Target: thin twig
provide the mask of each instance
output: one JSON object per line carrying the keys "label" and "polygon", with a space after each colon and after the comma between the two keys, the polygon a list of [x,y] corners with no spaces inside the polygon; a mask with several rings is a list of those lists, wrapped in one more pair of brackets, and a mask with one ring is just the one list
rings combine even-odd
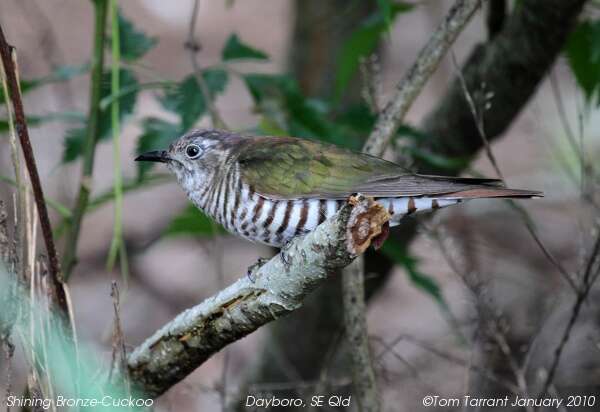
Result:
{"label": "thin twig", "polygon": [[[434,238],[439,243],[439,248],[450,267],[459,277],[464,283],[467,288],[472,294],[481,319],[486,325],[488,334],[496,344],[508,362],[509,367],[517,383],[517,393],[526,398],[528,397],[528,390],[526,378],[524,372],[526,368],[518,363],[504,334],[499,315],[492,310],[491,302],[487,302],[484,294],[482,284],[476,281],[474,282],[460,271],[457,264],[454,262],[441,237],[436,231],[430,231]],[[527,407],[528,411],[533,409]]]}
{"label": "thin twig", "polygon": [[570,287],[576,294],[577,291],[577,287],[571,275],[555,257],[545,245],[537,233],[534,223],[526,209],[525,209],[512,200],[507,199],[508,204],[516,211],[519,213],[525,224],[527,230],[549,262],[555,267]]}
{"label": "thin twig", "polygon": [[[194,0],[190,20],[187,39],[185,43],[185,48],[189,50],[191,63],[203,97],[208,107],[211,121],[213,128],[227,128],[214,103],[209,89],[204,79],[203,74],[198,61],[198,57],[201,47],[194,35],[199,12],[199,0]],[[226,412],[227,406],[227,375],[229,364],[230,354],[228,348],[224,348],[223,361],[219,389],[222,411]],[[212,228],[213,237],[215,237],[215,262],[219,289],[223,289],[226,285],[222,264],[222,249],[220,240],[217,235],[217,226],[213,223]]]}
{"label": "thin twig", "polygon": [[77,261],[77,246],[83,217],[87,209],[91,191],[96,146],[99,136],[99,124],[102,77],[104,66],[104,50],[106,39],[106,24],[108,4],[108,0],[94,0],[95,25],[90,88],[90,98],[87,131],[83,153],[83,163],[79,189],[76,202],[73,208],[72,217],[69,223],[69,229],[64,249],[64,254],[62,262],[64,280],[68,280]]}
{"label": "thin twig", "polygon": [[434,355],[449,362],[466,368],[489,380],[499,384],[513,393],[518,394],[520,393],[519,388],[510,382],[502,379],[492,373],[485,368],[476,365],[472,365],[467,361],[457,356],[434,347],[427,343],[411,336],[403,334],[395,338],[388,343],[383,351],[377,355],[376,359],[380,359],[392,349],[401,342],[405,341],[425,350]]}
{"label": "thin twig", "polygon": [[[454,53],[451,53],[452,61],[460,84],[474,119],[475,124],[484,146],[485,153],[499,178],[504,181],[504,178],[487,137],[483,121],[483,111],[491,108],[491,103],[487,101],[487,94],[483,109],[478,109],[470,92],[467,87],[467,85],[461,70],[456,60]],[[556,259],[545,245],[539,236],[527,211],[523,208],[519,206],[513,201],[509,199],[508,202],[514,209],[518,211],[523,220],[528,231],[542,252],[546,257],[556,268],[573,290],[577,290],[575,284],[571,276],[558,260]]]}
{"label": "thin twig", "polygon": [[123,379],[127,387],[127,391],[130,391],[127,372],[126,349],[124,337],[121,325],[120,310],[120,299],[119,290],[116,281],[111,282],[111,296],[113,304],[113,318],[112,351],[112,357],[109,375],[109,383],[115,379]]}
{"label": "thin twig", "polygon": [[[480,4],[480,0],[457,0],[442,23],[433,34],[413,65],[398,85],[396,92],[380,114],[373,130],[363,148],[363,152],[377,156],[381,156],[411,105],[419,94],[449,48]],[[342,278],[346,333],[353,348],[353,366],[354,384],[361,410],[379,411],[380,405],[368,342],[364,296],[364,268],[355,263],[343,271]]]}
{"label": "thin twig", "polygon": [[397,86],[395,94],[386,105],[378,119],[373,130],[366,143],[363,151],[372,155],[381,156],[404,118],[408,110],[430,77],[434,72],[450,47],[480,5],[481,0],[457,0],[452,7],[448,14],[434,32],[425,46],[421,51],[415,62]]}
{"label": "thin twig", "polygon": [[567,140],[573,151],[580,161],[583,161],[583,155],[581,152],[575,139],[575,137],[567,117],[565,108],[563,102],[562,94],[557,80],[554,71],[551,71],[549,76],[551,88],[556,107],[559,117],[559,119],[564,129]]}
{"label": "thin twig", "polygon": [[373,54],[365,58],[361,58],[360,63],[360,70],[362,78],[363,89],[362,90],[362,96],[373,114],[377,115],[381,112],[381,107],[380,103],[382,91],[381,66],[377,54]]}
{"label": "thin twig", "polygon": [[56,249],[53,238],[51,225],[37,168],[30,140],[18,83],[17,79],[14,50],[7,42],[0,25],[0,51],[4,73],[6,74],[7,82],[12,108],[14,112],[17,134],[19,138],[23,155],[30,179],[41,226],[44,242],[48,256],[49,266],[49,275],[51,280],[52,292],[63,319],[68,320],[68,307],[62,284],[62,279]]}
{"label": "thin twig", "polygon": [[[9,139],[11,154],[11,162],[13,166],[16,188],[16,197],[15,218],[20,214],[24,213],[25,209],[25,195],[26,187],[22,183],[24,176],[20,161],[20,157],[17,142],[17,138],[15,128],[14,113],[9,100],[9,93],[6,75],[3,65],[0,65],[0,74],[2,78],[2,84],[8,117],[9,131]],[[15,224],[16,232],[15,234],[17,242],[21,242],[25,237],[25,226]],[[21,262],[26,261],[26,248],[20,248],[21,252],[19,258]],[[20,81],[17,77],[17,82],[20,83]]]}
{"label": "thin twig", "polygon": [[[475,103],[470,91],[468,89],[464,77],[453,52],[451,52],[451,59],[465,97],[467,101],[475,122],[476,127],[483,142],[485,153],[499,178],[504,181],[504,179],[492,150],[485,131],[483,113],[490,108],[491,103],[487,101],[487,96],[485,96],[484,107],[478,109],[478,107]],[[485,93],[485,89],[480,92]]]}
{"label": "thin twig", "polygon": [[203,77],[203,71],[200,66],[198,59],[198,54],[202,48],[194,36],[199,8],[199,0],[194,0],[191,13],[187,40],[184,45],[187,50],[189,50],[190,58],[191,63],[203,97],[206,103],[214,127],[219,128],[226,129],[227,127],[220,115],[214,103],[209,89]]}
{"label": "thin twig", "polygon": [[596,281],[600,272],[600,268],[596,268],[597,273],[592,272],[600,255],[600,230],[598,230],[597,236],[593,247],[583,271],[581,280],[582,284],[572,308],[571,315],[563,333],[560,341],[554,352],[554,357],[543,385],[543,388],[538,397],[542,397],[547,393],[550,386],[553,382],[564,349],[570,337],[573,328],[579,316],[581,309],[589,294],[595,281]]}

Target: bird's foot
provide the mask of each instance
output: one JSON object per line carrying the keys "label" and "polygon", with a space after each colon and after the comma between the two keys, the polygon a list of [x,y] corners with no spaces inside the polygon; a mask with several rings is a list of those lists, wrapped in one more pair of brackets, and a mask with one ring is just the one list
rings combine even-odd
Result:
{"label": "bird's foot", "polygon": [[289,255],[290,249],[292,248],[293,242],[296,238],[306,235],[300,235],[290,240],[281,247],[280,252],[279,254],[282,262],[286,268],[290,268],[289,267],[291,263],[291,258]]}
{"label": "bird's foot", "polygon": [[247,276],[251,283],[255,283],[256,281],[255,273],[265,264],[267,263],[269,259],[265,258],[259,257],[255,263],[248,267],[247,272]]}

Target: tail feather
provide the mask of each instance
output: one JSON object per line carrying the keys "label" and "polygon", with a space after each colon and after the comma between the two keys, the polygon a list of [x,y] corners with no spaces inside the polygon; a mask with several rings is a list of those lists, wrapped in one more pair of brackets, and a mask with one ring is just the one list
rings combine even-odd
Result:
{"label": "tail feather", "polygon": [[493,187],[504,187],[504,183],[501,179],[489,178],[458,177],[452,176],[425,175],[420,175],[429,179],[458,184],[475,185],[481,185]]}
{"label": "tail feather", "polygon": [[513,189],[501,187],[485,187],[483,184],[481,187],[464,190],[438,196],[445,199],[464,199],[489,198],[531,198],[544,197],[543,192],[537,191],[518,189]]}

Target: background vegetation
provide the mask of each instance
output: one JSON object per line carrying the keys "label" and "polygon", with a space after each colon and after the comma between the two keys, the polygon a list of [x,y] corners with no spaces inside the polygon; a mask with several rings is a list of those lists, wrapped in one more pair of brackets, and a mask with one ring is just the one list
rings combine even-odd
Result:
{"label": "background vegetation", "polygon": [[[450,7],[451,1],[293,1],[151,2],[83,1],[74,6],[64,1],[14,0],[0,4],[0,23],[9,42],[17,48],[20,82],[30,134],[51,216],[76,332],[73,343],[89,341],[108,372],[125,369],[125,353],[184,308],[201,301],[241,275],[256,257],[275,252],[231,237],[189,204],[163,168],[132,161],[136,154],[165,147],[175,138],[194,127],[221,127],[249,133],[306,137],[360,150],[397,83]],[[396,134],[386,156],[417,172],[500,177],[512,186],[543,190],[547,197],[531,203],[478,202],[407,221],[379,251],[365,256],[370,342],[383,410],[419,410],[424,395],[475,396],[600,395],[598,312],[595,283],[599,273],[597,108],[600,103],[600,24],[595,1],[487,0],[452,49]],[[275,393],[279,396],[353,393],[344,334],[340,277],[328,280],[300,310],[221,352],[159,399],[158,409],[235,408],[246,393]],[[6,268],[43,297],[48,286],[43,256],[38,263],[36,218],[23,163],[14,162],[14,129],[6,86],[2,91],[0,175],[6,237],[0,239]],[[53,381],[73,379],[52,372],[52,354],[32,355],[35,339],[19,343],[18,325],[2,329],[6,358],[0,362],[7,392],[53,394]],[[32,315],[39,329],[38,338],[51,327],[42,315]],[[51,309],[52,297],[42,303]]]}

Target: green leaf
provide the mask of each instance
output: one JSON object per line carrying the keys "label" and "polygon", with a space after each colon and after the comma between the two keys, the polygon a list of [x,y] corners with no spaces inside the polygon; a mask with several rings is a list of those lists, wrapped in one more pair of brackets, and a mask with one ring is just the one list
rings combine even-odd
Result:
{"label": "green leaf", "polygon": [[408,146],[404,149],[409,152],[411,158],[422,162],[437,169],[443,169],[452,172],[456,172],[465,169],[469,164],[471,160],[467,157],[449,157],[440,155],[430,151],[421,149],[415,146]]}
{"label": "green leaf", "polygon": [[377,0],[378,8],[379,6],[379,11],[382,16],[385,23],[386,29],[387,30],[389,30],[391,25],[392,17],[392,5],[390,1],[388,0]]}
{"label": "green leaf", "polygon": [[[160,119],[151,117],[143,120],[142,124],[143,132],[137,141],[136,154],[138,155],[148,151],[157,150],[165,150],[171,142],[181,134],[181,131],[177,125]],[[148,171],[153,167],[154,163],[150,162],[138,162],[138,180],[143,179]]]}
{"label": "green leaf", "polygon": [[176,216],[173,219],[168,226],[164,234],[167,236],[179,236],[183,235],[192,236],[198,236],[203,237],[226,233],[226,231],[220,226],[214,222],[192,204],[189,204],[183,212]]}
{"label": "green leaf", "polygon": [[436,281],[430,276],[422,272],[418,268],[418,261],[415,257],[408,254],[402,244],[392,238],[388,238],[380,250],[384,254],[405,269],[413,285],[420,289],[430,296],[439,304],[444,308],[448,307],[440,288]]}
{"label": "green leaf", "polygon": [[284,83],[294,81],[290,78],[282,75],[256,74],[245,74],[243,78],[252,97],[256,103],[262,103],[264,100],[280,95],[280,90],[284,87]]}
{"label": "green leaf", "polygon": [[580,23],[570,35],[566,44],[566,53],[570,66],[579,85],[584,92],[587,100],[591,101],[600,88],[600,20],[593,21],[587,20]]}
{"label": "green leaf", "polygon": [[290,134],[295,136],[316,138],[333,143],[343,140],[335,133],[335,127],[327,118],[328,106],[322,101],[307,99],[301,92],[297,82],[289,76],[261,74],[246,74],[244,78],[245,83],[259,110],[265,117],[268,123],[285,130]]}
{"label": "green leaf", "polygon": [[119,33],[121,58],[127,61],[133,61],[139,59],[157,44],[157,38],[148,36],[143,32],[137,29],[122,13],[120,10],[118,15],[119,25]]}
{"label": "green leaf", "polygon": [[64,141],[63,146],[63,151],[62,162],[67,163],[77,159],[79,155],[83,152],[83,144],[85,140],[87,131],[87,127],[82,127],[80,128],[75,128],[67,130]]}
{"label": "green leaf", "polygon": [[[123,96],[119,100],[119,123],[123,123],[129,115],[133,113],[137,98],[137,90],[139,90],[139,83],[133,72],[127,69],[120,69],[119,73],[120,85],[120,89],[130,89],[134,91]],[[103,139],[109,137],[111,133],[111,122],[110,105],[105,110],[101,110],[99,119],[100,139]],[[111,95],[111,88],[110,84],[111,80],[111,75],[109,71],[103,74],[101,93],[101,99]]]}
{"label": "green leaf", "polygon": [[[378,1],[381,9],[371,16],[355,31],[351,35],[347,42],[342,46],[341,51],[338,57],[338,67],[336,73],[334,88],[334,96],[336,100],[340,99],[344,93],[345,89],[356,73],[362,57],[366,57],[373,53],[382,35],[391,24],[398,14],[410,11],[415,5],[408,3],[390,3],[387,1]],[[388,15],[382,15],[381,3],[386,3],[383,12]]]}
{"label": "green leaf", "polygon": [[239,59],[249,59],[266,60],[268,59],[268,55],[262,51],[252,47],[240,41],[239,37],[235,33],[230,36],[225,45],[222,52],[222,60],[226,61],[230,60]]}
{"label": "green leaf", "polygon": [[[180,130],[187,130],[192,127],[201,116],[206,113],[207,107],[201,88],[195,75],[191,74],[185,78],[177,85],[173,88],[167,91],[160,100],[164,108],[177,114],[180,118]],[[202,75],[210,94],[211,98],[223,92],[227,83],[228,77],[226,72],[222,70],[204,70]]]}
{"label": "green leaf", "polygon": [[[122,124],[129,115],[133,113],[137,99],[137,92],[139,89],[139,84],[134,74],[129,69],[120,69],[120,88],[132,90],[132,92],[120,97],[119,102],[119,122]],[[86,138],[87,121],[85,127],[68,130],[64,143],[63,162],[66,163],[74,160],[83,153],[84,142]],[[100,110],[98,122],[99,132],[98,136],[99,140],[107,139],[111,134],[111,121],[110,106]],[[111,75],[110,72],[105,72],[102,77],[101,92],[101,100],[111,95],[110,84]]]}

